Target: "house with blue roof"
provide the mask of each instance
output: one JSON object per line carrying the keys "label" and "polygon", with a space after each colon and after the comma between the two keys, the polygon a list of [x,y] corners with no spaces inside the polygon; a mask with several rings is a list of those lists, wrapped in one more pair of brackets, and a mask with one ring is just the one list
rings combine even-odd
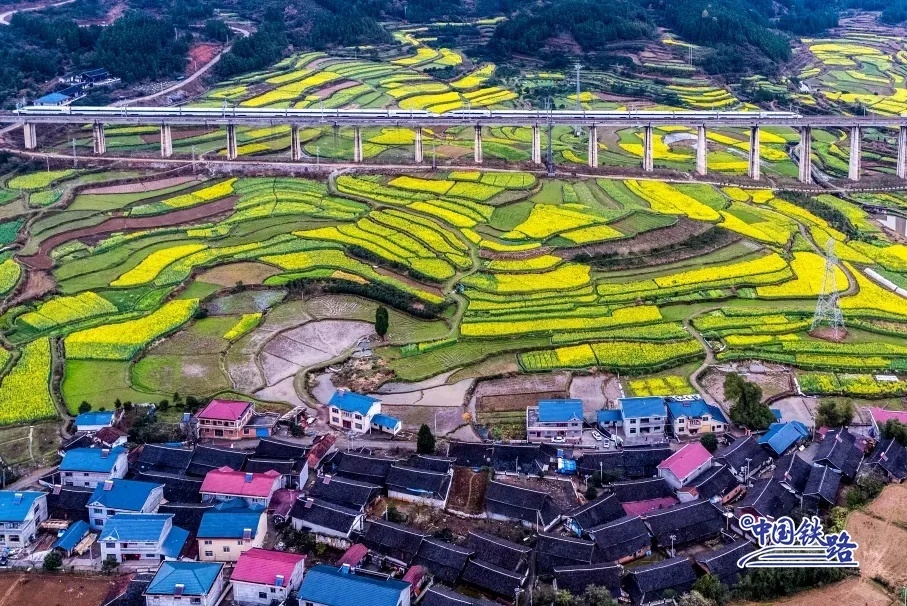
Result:
{"label": "house with blue roof", "polygon": [[313,567],[307,571],[297,594],[300,603],[309,606],[361,606],[366,604],[370,606],[409,606],[411,585],[407,582],[377,574],[373,574],[344,565],[340,567],[322,564]]}
{"label": "house with blue roof", "polygon": [[328,424],[335,428],[356,433],[365,433],[370,430],[374,416],[381,413],[381,401],[373,397],[356,393],[345,389],[337,389],[328,402],[329,416]]}
{"label": "house with blue roof", "polygon": [[810,437],[809,429],[802,422],[794,420],[794,421],[779,423],[774,423],[770,425],[768,431],[759,438],[758,443],[769,450],[775,456],[780,457],[791,448]]}
{"label": "house with blue roof", "polygon": [[718,407],[707,403],[698,395],[666,397],[666,404],[668,412],[669,422],[675,437],[681,438],[708,433],[724,433],[728,427],[728,422],[722,410]]}
{"label": "house with blue roof", "polygon": [[127,450],[123,447],[117,447],[112,449],[100,448],[76,448],[65,452],[59,467],[62,485],[67,486],[78,486],[94,488],[106,480],[122,478],[126,475],[128,469]]}
{"label": "house with blue roof", "polygon": [[122,411],[89,411],[78,415],[75,420],[76,431],[81,432],[96,432],[106,427],[111,427],[117,423],[122,415]]}
{"label": "house with blue roof", "polygon": [[[61,530],[57,539],[52,546],[52,549],[59,549],[65,557],[69,557],[73,555],[76,549],[89,534],[91,530],[88,524],[84,520],[79,520],[72,524],[65,530]],[[91,546],[89,542],[85,547]]]}
{"label": "house with blue roof", "polygon": [[173,514],[151,513],[122,513],[109,518],[100,532],[98,539],[100,545],[102,561],[111,556],[118,562],[135,561],[145,562],[178,559],[184,547],[189,535],[188,531],[173,525]]}
{"label": "house with blue roof", "polygon": [[144,593],[147,606],[185,606],[189,604],[193,606],[213,606],[218,603],[224,590],[223,563],[186,561],[177,562],[163,561]]}
{"label": "house with blue roof", "polygon": [[622,429],[627,442],[659,442],[665,440],[665,428],[668,423],[668,415],[664,397],[648,397],[618,398],[618,404],[621,411],[621,420],[619,425]]}
{"label": "house with blue roof", "polygon": [[164,484],[121,479],[114,479],[101,482],[95,489],[87,504],[90,525],[93,530],[99,530],[104,527],[109,517],[121,513],[152,513],[156,512],[163,499]]}
{"label": "house with blue roof", "polygon": [[402,429],[402,422],[395,417],[381,413],[373,415],[370,425],[372,430],[380,431],[386,433],[396,436]]}
{"label": "house with blue roof", "polygon": [[578,442],[582,439],[583,421],[583,401],[578,399],[550,399],[538,401],[538,406],[526,408],[526,426],[527,440],[531,442],[549,442],[557,438],[562,438],[569,442]]}
{"label": "house with blue roof", "polygon": [[12,549],[24,547],[34,539],[40,524],[48,518],[47,493],[36,491],[22,491],[2,490],[0,494],[0,546]]}
{"label": "house with blue roof", "polygon": [[57,92],[53,92],[38,98],[33,103],[35,106],[61,106],[66,105],[73,101],[73,97]]}
{"label": "house with blue roof", "polygon": [[262,547],[267,530],[267,517],[264,506],[255,504],[247,505],[241,498],[222,502],[203,514],[197,535],[199,557],[201,561],[234,562],[238,561],[241,554],[253,548]]}

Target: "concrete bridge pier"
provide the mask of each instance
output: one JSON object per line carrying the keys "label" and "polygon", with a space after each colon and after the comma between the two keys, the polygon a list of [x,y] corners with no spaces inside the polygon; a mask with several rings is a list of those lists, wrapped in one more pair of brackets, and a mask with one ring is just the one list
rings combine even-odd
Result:
{"label": "concrete bridge pier", "polygon": [[799,162],[799,181],[802,183],[811,183],[811,127],[807,126],[800,127]]}
{"label": "concrete bridge pier", "polygon": [[859,181],[861,170],[861,142],[862,130],[860,126],[855,126],[851,128],[850,137],[850,148],[848,178],[852,181]]}
{"label": "concrete bridge pier", "polygon": [[363,151],[362,140],[361,127],[354,127],[353,140],[353,160],[355,163],[359,163],[363,162]]}
{"label": "concrete bridge pier", "polygon": [[654,170],[653,138],[653,128],[650,124],[649,126],[644,127],[643,146],[643,171],[650,172]]}
{"label": "concrete bridge pier", "polygon": [[235,160],[238,156],[238,149],[236,131],[236,127],[233,123],[226,126],[227,138],[227,158],[230,160]]}
{"label": "concrete bridge pier", "polygon": [[755,126],[750,129],[749,147],[748,168],[749,177],[754,180],[760,180],[761,176],[761,164],[760,160],[761,154],[760,150],[759,127]]}
{"label": "concrete bridge pier", "polygon": [[36,125],[29,123],[23,123],[24,146],[26,150],[33,150],[37,148],[37,136]]}
{"label": "concrete bridge pier", "polygon": [[414,161],[417,163],[423,163],[424,159],[423,136],[423,132],[422,127],[416,127],[415,130],[414,153]]}
{"label": "concrete bridge pier", "polygon": [[93,125],[93,151],[95,155],[103,155],[106,151],[106,142],[103,122],[95,122]]}
{"label": "concrete bridge pier", "polygon": [[482,138],[482,127],[478,125],[475,127],[474,142],[474,162],[477,164],[481,164],[483,161]]}
{"label": "concrete bridge pier", "polygon": [[593,168],[597,168],[599,163],[598,160],[598,135],[596,126],[591,126],[589,130],[588,153],[588,165]]}
{"label": "concrete bridge pier", "polygon": [[706,129],[705,125],[699,125],[697,136],[696,161],[696,173],[700,176],[705,176],[707,173],[707,144]]}
{"label": "concrete bridge pier", "polygon": [[897,165],[896,170],[898,178],[907,178],[907,127],[901,126],[898,131],[897,154]]}
{"label": "concrete bridge pier", "polygon": [[535,164],[542,164],[541,141],[541,132],[539,124],[532,125],[532,140],[531,161]]}
{"label": "concrete bridge pier", "polygon": [[164,158],[169,158],[173,155],[172,132],[170,124],[162,124],[160,128],[160,135],[161,157]]}
{"label": "concrete bridge pier", "polygon": [[290,151],[291,161],[300,161],[302,157],[302,151],[300,139],[299,125],[291,125],[290,138]]}

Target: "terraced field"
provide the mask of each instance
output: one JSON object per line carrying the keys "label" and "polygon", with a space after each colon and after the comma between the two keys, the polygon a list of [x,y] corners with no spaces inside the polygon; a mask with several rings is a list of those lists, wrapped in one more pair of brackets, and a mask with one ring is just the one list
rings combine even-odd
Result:
{"label": "terraced field", "polygon": [[[57,404],[74,411],[82,401],[109,408],[115,400],[141,402],[181,395],[245,394],[277,409],[310,401],[306,372],[339,362],[368,341],[382,370],[406,383],[444,375],[454,382],[514,367],[525,373],[598,368],[634,375],[628,389],[639,395],[688,390],[687,373],[707,355],[696,336],[703,335],[719,360],[760,359],[798,367],[804,392],[884,397],[903,393],[905,381],[881,382],[867,372],[907,373],[907,301],[876,279],[907,280],[907,245],[893,241],[856,202],[829,195],[807,198],[766,190],[632,180],[540,179],[528,173],[453,171],[413,174],[342,174],[330,182],[284,177],[177,179],[131,176],[132,184],[98,187],[99,177],[73,176],[66,200],[29,217],[21,198],[8,204],[2,230],[15,243],[0,265],[8,291],[0,320],[5,334],[0,391],[28,392],[29,398],[3,398],[0,423],[14,423],[55,416]],[[849,333],[841,343],[810,335],[813,307],[823,289],[824,249],[830,240],[842,261],[835,274]],[[391,308],[390,332],[383,341],[374,336],[372,322],[378,304]],[[43,275],[44,290],[25,287]],[[880,203],[862,193],[861,202]]]}

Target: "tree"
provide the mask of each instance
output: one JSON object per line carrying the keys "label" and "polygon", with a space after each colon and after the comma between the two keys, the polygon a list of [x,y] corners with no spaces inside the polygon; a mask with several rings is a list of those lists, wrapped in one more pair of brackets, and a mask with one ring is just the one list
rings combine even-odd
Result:
{"label": "tree", "polygon": [[118,398],[117,398],[114,403],[114,406],[116,410],[122,409],[123,405],[122,401]]}
{"label": "tree", "polygon": [[721,606],[730,599],[730,592],[727,586],[722,583],[719,578],[711,574],[707,574],[696,581],[693,586],[693,591],[699,594],[706,599],[711,601],[720,606]]}
{"label": "tree", "polygon": [[106,559],[103,560],[102,565],[102,572],[107,575],[111,574],[118,568],[120,564],[113,555],[108,555]]}
{"label": "tree", "polygon": [[819,403],[816,416],[816,426],[819,427],[823,426],[833,428],[846,426],[850,424],[853,418],[854,410],[853,403],[848,400],[843,400],[825,399]]}
{"label": "tree", "polygon": [[379,337],[384,338],[388,332],[389,326],[389,316],[387,308],[383,306],[378,306],[376,310],[375,319],[375,330]]}
{"label": "tree", "polygon": [[610,591],[607,587],[591,585],[586,587],[583,597],[582,603],[586,606],[617,606],[617,602],[613,598]]}
{"label": "tree", "polygon": [[717,450],[718,446],[718,441],[717,436],[713,433],[709,432],[702,435],[700,442],[703,447],[711,453],[713,453]]}
{"label": "tree", "polygon": [[46,554],[43,561],[43,566],[46,571],[51,572],[59,570],[63,563],[63,558],[59,551],[53,550]]}
{"label": "tree", "polygon": [[594,485],[591,482],[587,487],[585,493],[585,498],[590,501],[596,498],[598,493]]}
{"label": "tree", "polygon": [[766,429],[775,419],[769,407],[761,402],[762,398],[762,389],[756,384],[745,380],[736,373],[731,373],[726,376],[724,383],[724,391],[726,398],[734,402],[730,408],[731,420],[750,429],[757,430]]}
{"label": "tree", "polygon": [[431,430],[427,424],[422,424],[419,430],[417,440],[417,452],[420,454],[433,454],[436,446],[436,440]]}
{"label": "tree", "polygon": [[906,425],[895,419],[890,419],[881,427],[881,434],[884,439],[894,439],[903,446],[907,446],[907,425]]}
{"label": "tree", "polygon": [[90,412],[91,410],[91,404],[86,401],[82,401],[78,408],[78,411],[80,414]]}
{"label": "tree", "polygon": [[694,590],[681,596],[677,602],[678,606],[716,606],[713,601],[706,598],[701,594]]}

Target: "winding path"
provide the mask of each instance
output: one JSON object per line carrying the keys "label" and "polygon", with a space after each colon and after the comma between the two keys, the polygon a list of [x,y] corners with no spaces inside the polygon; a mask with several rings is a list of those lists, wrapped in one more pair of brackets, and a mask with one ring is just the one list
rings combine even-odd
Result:
{"label": "winding path", "polygon": [[50,4],[46,4],[17,8],[0,14],[0,25],[6,26],[10,25],[11,19],[14,14],[18,12],[24,12],[41,10],[61,6],[75,2],[75,0],[66,0],[59,2]]}

